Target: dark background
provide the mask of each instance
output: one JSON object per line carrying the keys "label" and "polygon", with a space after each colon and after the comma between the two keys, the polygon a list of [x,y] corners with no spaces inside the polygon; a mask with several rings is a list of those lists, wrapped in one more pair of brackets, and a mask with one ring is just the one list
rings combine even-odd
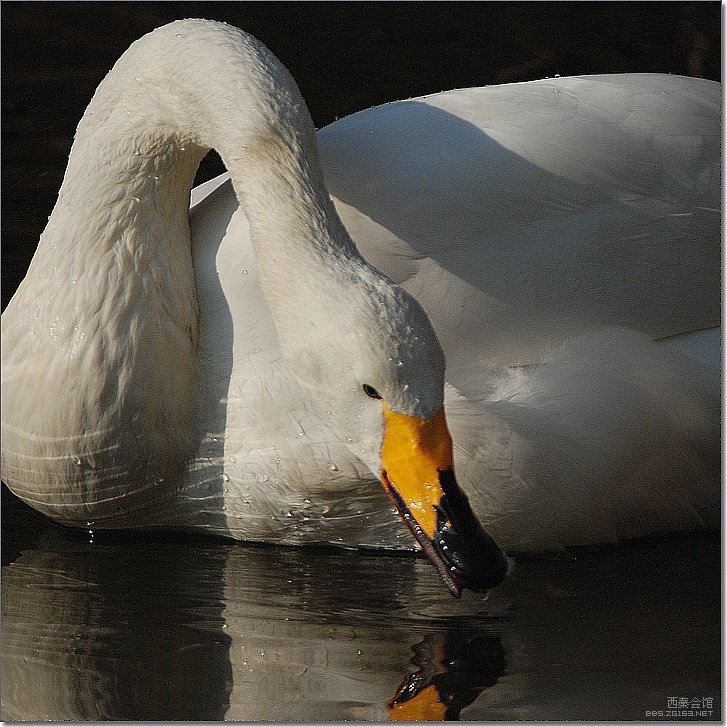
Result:
{"label": "dark background", "polygon": [[[2,2],[2,306],[6,304],[22,278],[56,198],[76,125],[100,80],[132,41],[161,24],[183,17],[204,17],[226,21],[245,29],[263,40],[293,73],[319,127],[358,110],[384,102],[454,88],[534,79],[556,75],[645,71],[694,75],[720,80],[720,2],[618,2],[614,3],[478,2],[322,2]],[[200,174],[208,178],[220,170],[209,160]]]}

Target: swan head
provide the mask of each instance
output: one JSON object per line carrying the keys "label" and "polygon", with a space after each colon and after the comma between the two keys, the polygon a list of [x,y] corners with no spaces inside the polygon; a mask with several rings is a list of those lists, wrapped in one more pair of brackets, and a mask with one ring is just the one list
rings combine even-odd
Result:
{"label": "swan head", "polygon": [[288,316],[283,338],[287,340],[287,355],[309,401],[316,402],[318,413],[345,441],[347,446],[379,478],[403,520],[456,598],[465,587],[481,593],[503,581],[508,566],[504,554],[482,527],[454,476],[453,447],[443,407],[445,358],[440,343],[424,310],[412,296],[366,264],[334,277],[326,276],[320,284],[331,286],[335,280],[340,290],[317,291],[308,299],[298,301],[298,315]]}

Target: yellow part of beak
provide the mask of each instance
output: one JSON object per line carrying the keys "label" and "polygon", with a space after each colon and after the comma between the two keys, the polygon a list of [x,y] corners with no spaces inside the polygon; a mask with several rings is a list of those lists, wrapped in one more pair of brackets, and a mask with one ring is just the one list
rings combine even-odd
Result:
{"label": "yellow part of beak", "polygon": [[389,712],[389,721],[397,721],[415,722],[422,721],[445,721],[447,708],[435,685],[431,684],[420,691],[414,697],[402,702],[391,700],[387,705]]}
{"label": "yellow part of beak", "polygon": [[430,539],[434,538],[437,525],[437,509],[443,494],[439,477],[441,472],[453,468],[452,442],[443,408],[429,420],[394,412],[383,402],[385,422],[385,435],[381,451],[382,461],[382,480],[387,488],[394,486],[399,495],[405,502],[416,521]]}
{"label": "yellow part of beak", "polygon": [[507,559],[495,542],[483,529],[464,492],[459,487],[454,476],[452,441],[447,427],[443,409],[427,420],[392,411],[382,400],[385,422],[385,432],[381,452],[382,461],[381,480],[401,516],[425,554],[429,557],[452,594],[458,598],[465,587],[481,593],[503,581],[507,571]]}

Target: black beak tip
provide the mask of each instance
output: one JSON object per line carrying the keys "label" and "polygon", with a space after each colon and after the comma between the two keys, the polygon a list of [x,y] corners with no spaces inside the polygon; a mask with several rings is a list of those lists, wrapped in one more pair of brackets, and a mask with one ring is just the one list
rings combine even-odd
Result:
{"label": "black beak tip", "polygon": [[500,584],[504,579],[508,570],[508,562],[504,553],[490,536],[485,532],[471,508],[467,498],[457,485],[452,470],[445,470],[440,473],[440,481],[444,494],[438,510],[438,523],[432,545],[439,559],[447,568],[449,577],[445,579],[450,590],[455,597],[459,597],[463,588],[482,593]]}
{"label": "black beak tip", "polygon": [[508,564],[506,556],[488,534],[477,524],[478,532],[461,533],[445,526],[436,532],[433,545],[438,556],[446,565],[452,578],[453,584],[448,583],[451,592],[458,598],[462,589],[466,588],[479,593],[483,593],[501,583],[507,574]]}
{"label": "black beak tip", "polygon": [[436,568],[450,592],[455,598],[459,598],[464,588],[483,593],[501,583],[507,574],[508,564],[506,556],[495,542],[485,531],[474,514],[464,493],[459,489],[451,469],[439,472],[443,495],[437,510],[437,525],[432,539],[418,523],[394,485],[388,484],[387,489],[399,512],[415,538]]}

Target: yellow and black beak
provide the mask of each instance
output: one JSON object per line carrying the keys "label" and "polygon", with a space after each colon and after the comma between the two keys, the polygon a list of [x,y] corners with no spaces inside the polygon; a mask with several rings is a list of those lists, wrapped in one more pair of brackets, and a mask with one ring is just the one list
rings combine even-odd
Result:
{"label": "yellow and black beak", "polygon": [[502,582],[507,570],[507,559],[495,542],[483,529],[472,510],[465,494],[459,487],[454,476],[452,444],[443,409],[430,419],[423,419],[392,411],[382,400],[385,420],[385,434],[381,452],[382,460],[381,480],[397,509],[414,536],[435,566],[452,594],[459,598],[464,587],[481,593]]}

